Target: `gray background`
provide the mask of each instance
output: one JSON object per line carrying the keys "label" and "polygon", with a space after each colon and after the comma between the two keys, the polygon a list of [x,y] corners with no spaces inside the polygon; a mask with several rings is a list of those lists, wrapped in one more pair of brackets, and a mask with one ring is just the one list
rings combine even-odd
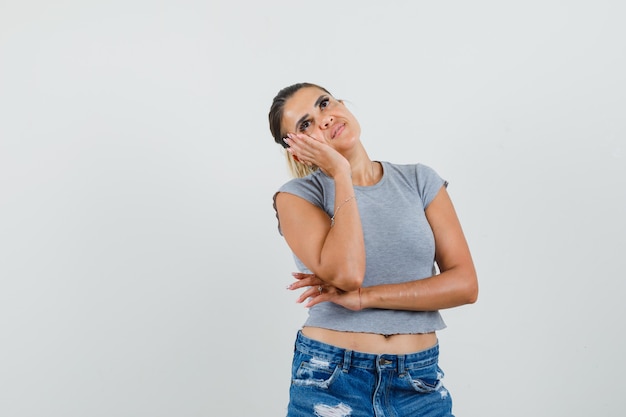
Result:
{"label": "gray background", "polygon": [[623,320],[626,172],[625,3],[618,1],[351,1],[84,1],[0,0],[0,416],[284,416],[293,339],[307,312],[285,288],[294,267],[289,251],[278,233],[270,199],[275,189],[289,178],[279,145],[273,144],[266,122],[270,101],[279,88],[298,81],[318,82],[346,101],[362,123],[362,138],[372,158],[402,163],[425,162],[447,179],[477,265],[482,290],[478,304],[442,312],[450,327],[441,333],[442,363],[458,416],[626,415]]}

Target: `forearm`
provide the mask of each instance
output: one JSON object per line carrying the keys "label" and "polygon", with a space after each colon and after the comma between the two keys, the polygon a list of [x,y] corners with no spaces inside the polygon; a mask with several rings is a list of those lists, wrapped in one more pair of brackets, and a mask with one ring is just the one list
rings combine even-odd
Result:
{"label": "forearm", "polygon": [[378,285],[361,289],[361,308],[374,308],[419,311],[432,311],[454,307],[475,302],[478,294],[478,286],[475,272],[472,267],[459,267],[445,271],[438,275],[423,279],[397,284]]}
{"label": "forearm", "polygon": [[321,251],[318,268],[318,276],[326,282],[338,288],[348,291],[356,289],[361,286],[365,272],[365,247],[361,221],[350,175],[335,176],[335,192],[334,215]]}

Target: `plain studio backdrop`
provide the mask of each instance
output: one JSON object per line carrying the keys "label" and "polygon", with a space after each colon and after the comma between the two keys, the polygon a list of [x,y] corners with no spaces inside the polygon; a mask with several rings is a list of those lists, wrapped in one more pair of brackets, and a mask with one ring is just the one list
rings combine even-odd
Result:
{"label": "plain studio backdrop", "polygon": [[319,83],[347,102],[362,124],[362,140],[373,159],[430,165],[451,183],[449,188],[475,259],[481,287],[478,304],[442,311],[449,328],[440,332],[441,362],[458,417],[625,415],[624,262],[626,246],[626,28],[626,7],[622,1],[267,1],[260,2],[162,0],[84,1],[0,0],[0,415],[4,417],[277,416],[285,415],[294,336],[307,314],[295,301],[297,294],[285,290],[295,265],[285,243],[278,233],[271,195],[289,176],[280,147],[272,142],[266,117],[272,97],[284,86],[301,81]]}

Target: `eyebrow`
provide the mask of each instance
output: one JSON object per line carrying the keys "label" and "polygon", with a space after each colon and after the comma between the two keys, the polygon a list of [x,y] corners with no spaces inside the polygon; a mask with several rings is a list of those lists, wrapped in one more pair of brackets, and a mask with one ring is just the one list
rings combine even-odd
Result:
{"label": "eyebrow", "polygon": [[[309,117],[309,114],[307,113],[298,120],[295,125],[296,131],[298,130],[298,126]],[[319,106],[319,105],[327,96],[326,94],[322,94],[324,95],[319,96],[317,100],[315,102],[313,107],[315,108]]]}

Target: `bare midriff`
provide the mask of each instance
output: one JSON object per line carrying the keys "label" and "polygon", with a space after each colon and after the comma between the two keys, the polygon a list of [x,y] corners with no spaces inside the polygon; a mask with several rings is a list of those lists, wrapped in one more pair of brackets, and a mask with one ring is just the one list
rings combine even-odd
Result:
{"label": "bare midriff", "polygon": [[420,334],[399,334],[387,335],[368,333],[350,332],[338,331],[315,327],[303,327],[302,334],[308,338],[345,349],[367,353],[380,354],[406,354],[420,351],[435,346],[437,342],[436,332]]}

